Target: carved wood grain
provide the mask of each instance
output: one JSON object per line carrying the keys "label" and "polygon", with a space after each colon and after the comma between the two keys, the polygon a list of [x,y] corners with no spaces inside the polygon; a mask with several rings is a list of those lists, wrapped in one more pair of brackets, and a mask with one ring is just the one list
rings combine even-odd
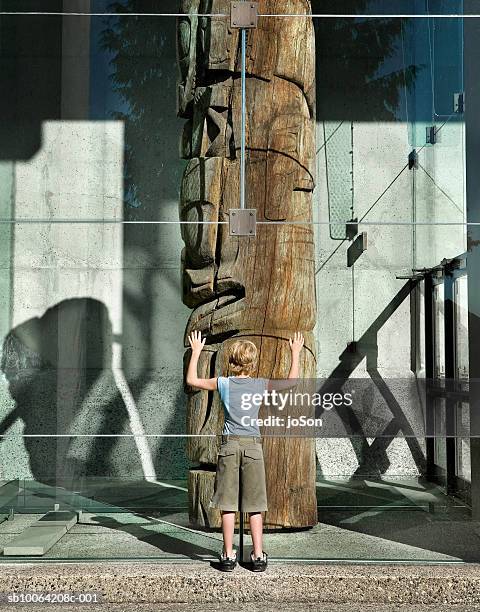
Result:
{"label": "carved wood grain", "polygon": [[[182,182],[179,218],[190,221],[218,221],[219,225],[184,225],[181,232],[185,245],[182,255],[183,301],[193,309],[185,334],[196,328],[207,336],[207,346],[199,365],[201,376],[225,375],[228,347],[236,338],[252,339],[260,350],[258,377],[286,377],[290,363],[288,339],[296,331],[302,331],[306,340],[301,363],[301,377],[315,378],[315,345],[312,332],[316,317],[314,250],[312,219],[312,193],[315,183],[315,55],[312,19],[259,18],[259,28],[249,31],[247,50],[247,141],[246,188],[247,206],[256,208],[258,221],[286,221],[284,225],[258,225],[256,238],[231,237],[228,230],[229,210],[239,206],[239,157],[241,106],[239,32],[229,28],[229,20],[198,18],[192,12],[229,13],[230,3],[226,0],[182,0],[180,10],[191,15],[179,19],[179,115],[186,119],[181,148],[182,156],[189,159]],[[317,523],[315,488],[316,472],[313,437],[264,438],[269,509],[265,516],[265,527],[307,527]],[[187,455],[195,465],[189,476],[190,519],[197,526],[206,523],[205,501],[211,491],[218,440],[211,434],[221,434],[223,414],[218,394],[188,390],[187,433],[195,435],[187,440]],[[259,13],[310,13],[308,0],[260,0]]]}

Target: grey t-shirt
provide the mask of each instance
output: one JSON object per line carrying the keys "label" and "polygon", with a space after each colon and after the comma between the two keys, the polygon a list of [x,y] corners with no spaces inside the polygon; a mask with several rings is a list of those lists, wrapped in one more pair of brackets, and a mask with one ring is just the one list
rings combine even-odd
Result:
{"label": "grey t-shirt", "polygon": [[[223,404],[225,420],[222,435],[261,436],[257,422],[259,409],[263,401],[264,393],[268,387],[268,379],[261,378],[239,377],[223,377],[221,376],[217,378],[217,386]],[[258,398],[261,394],[262,399]]]}

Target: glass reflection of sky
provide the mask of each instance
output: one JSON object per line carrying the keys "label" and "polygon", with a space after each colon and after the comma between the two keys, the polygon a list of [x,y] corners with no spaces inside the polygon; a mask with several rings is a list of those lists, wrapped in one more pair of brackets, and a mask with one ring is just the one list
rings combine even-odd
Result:
{"label": "glass reflection of sky", "polygon": [[[116,113],[129,114],[130,108],[127,102],[116,90],[112,85],[112,77],[114,69],[111,63],[114,57],[113,53],[104,48],[101,38],[103,31],[107,28],[117,29],[119,17],[91,17],[90,53],[91,57],[90,72],[90,118],[94,120],[105,120],[112,119]],[[91,12],[109,12],[108,5],[112,4],[104,0],[92,0],[91,7]],[[127,4],[124,0],[121,4]]]}

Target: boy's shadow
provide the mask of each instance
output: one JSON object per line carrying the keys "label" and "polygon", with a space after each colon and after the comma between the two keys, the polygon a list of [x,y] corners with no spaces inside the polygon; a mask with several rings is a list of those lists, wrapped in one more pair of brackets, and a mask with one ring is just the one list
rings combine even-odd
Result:
{"label": "boy's shadow", "polygon": [[124,532],[133,536],[140,542],[144,542],[159,549],[164,552],[173,556],[188,556],[191,560],[205,561],[204,556],[217,554],[214,550],[189,542],[182,542],[182,548],[179,547],[179,539],[173,535],[151,531],[138,524],[124,524],[111,517],[102,516],[98,516],[93,524],[102,526]]}

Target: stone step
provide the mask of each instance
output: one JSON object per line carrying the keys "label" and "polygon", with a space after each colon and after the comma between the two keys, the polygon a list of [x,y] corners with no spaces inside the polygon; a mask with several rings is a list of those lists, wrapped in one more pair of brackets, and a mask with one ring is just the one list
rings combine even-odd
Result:
{"label": "stone step", "polygon": [[76,513],[71,511],[52,511],[47,513],[29,527],[15,537],[3,548],[3,556],[42,556],[77,522],[78,518]]}
{"label": "stone step", "polygon": [[313,564],[271,563],[265,573],[257,574],[238,566],[232,573],[224,574],[211,567],[209,563],[93,562],[6,563],[0,565],[0,594],[14,591],[97,593],[101,602],[120,605],[135,603],[195,604],[199,610],[205,610],[205,604],[216,604],[221,609],[238,609],[238,603],[249,602],[258,606],[264,603],[277,603],[277,609],[289,609],[289,605],[302,602],[316,605],[318,610],[329,610],[328,604],[425,605],[438,606],[450,604],[479,606],[480,602],[480,564],[432,564],[428,565],[388,564]]}

